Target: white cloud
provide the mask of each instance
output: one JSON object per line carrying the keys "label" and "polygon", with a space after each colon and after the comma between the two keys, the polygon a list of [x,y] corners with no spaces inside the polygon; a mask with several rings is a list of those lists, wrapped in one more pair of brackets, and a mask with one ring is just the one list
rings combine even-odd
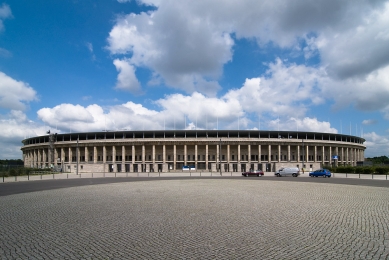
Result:
{"label": "white cloud", "polygon": [[[387,73],[387,66],[389,62],[389,5],[384,1],[349,0],[345,1],[327,0],[286,2],[282,0],[266,1],[249,0],[245,1],[226,1],[222,0],[208,1],[156,1],[148,0],[141,3],[156,6],[156,10],[146,13],[125,15],[118,18],[108,37],[108,48],[112,54],[128,57],[132,66],[149,68],[154,76],[151,83],[158,79],[170,86],[187,91],[187,93],[199,92],[213,97],[221,88],[216,81],[220,76],[224,65],[233,59],[232,50],[234,43],[231,34],[238,38],[256,39],[259,44],[259,49],[265,49],[269,43],[291,51],[300,49],[301,41],[307,43],[302,52],[307,59],[316,56],[321,58],[321,67],[308,69],[307,66],[294,66],[294,73],[298,73],[297,69],[305,70],[309,76],[316,77],[321,86],[321,92],[307,91],[303,88],[305,94],[309,94],[313,104],[319,104],[328,99],[334,99],[337,107],[352,104],[361,110],[384,109],[383,105],[388,95],[386,79],[382,80]],[[288,79],[279,74],[271,77],[261,78],[261,84],[265,82]],[[280,113],[289,111],[289,104],[285,106],[277,105],[272,108]],[[290,81],[299,80],[301,75],[294,74]],[[306,107],[299,107],[299,111],[304,111]],[[302,92],[291,97],[301,96]]]}
{"label": "white cloud", "polygon": [[22,153],[20,149],[22,144],[21,141],[26,138],[45,134],[45,127],[28,120],[26,115],[21,111],[16,110],[12,110],[6,115],[0,115],[0,141],[2,149],[0,154],[1,158],[0,159],[22,159]]}
{"label": "white cloud", "polygon": [[325,100],[320,96],[321,88],[320,83],[324,73],[321,69],[310,68],[303,65],[290,64],[286,65],[281,60],[277,59],[275,63],[269,64],[269,69],[264,77],[247,79],[241,89],[231,90],[226,94],[225,98],[230,99],[236,99],[238,103],[242,106],[243,110],[247,112],[254,112],[259,114],[264,113],[271,113],[275,116],[304,116],[308,106],[322,104]]}
{"label": "white cloud", "polygon": [[4,29],[3,20],[8,19],[6,18],[11,18],[13,17],[12,14],[10,7],[7,4],[3,3],[0,7],[0,32]]}
{"label": "white cloud", "polygon": [[372,125],[377,124],[377,120],[371,119],[365,119],[367,120],[363,120],[362,123],[364,125]]}
{"label": "white cloud", "polygon": [[373,157],[386,155],[387,157],[389,153],[389,137],[387,136],[382,136],[374,132],[370,132],[372,133],[365,133],[363,136],[366,140],[365,144],[367,148],[365,151],[365,157]]}
{"label": "white cloud", "polygon": [[124,60],[115,59],[114,62],[113,62],[119,72],[117,79],[117,82],[115,88],[118,89],[128,91],[135,94],[139,94],[141,90],[140,88],[141,88],[140,84],[135,74],[135,69],[133,65],[132,65],[128,62]]}
{"label": "white cloud", "polygon": [[306,117],[302,119],[292,117],[284,120],[281,119],[271,120],[269,124],[271,130],[272,129],[278,129],[281,131],[289,130],[292,131],[307,131],[311,132],[334,133],[338,133],[337,129],[331,127],[330,122],[320,121],[316,118],[312,118]]}
{"label": "white cloud", "polygon": [[[112,54],[129,54],[131,63],[135,66],[144,66],[151,69],[155,73],[163,78],[166,84],[175,88],[184,90],[190,93],[200,90],[213,94],[220,88],[217,83],[212,81],[221,76],[223,64],[231,60],[232,54],[231,48],[233,42],[229,34],[219,30],[209,21],[192,13],[190,8],[184,5],[189,3],[174,2],[173,6],[168,3],[168,8],[162,8],[155,12],[128,15],[118,18],[117,22],[111,31],[108,40],[108,48]],[[211,82],[211,91],[209,86],[208,82]]]}
{"label": "white cloud", "polygon": [[0,71],[0,108],[10,109],[15,110],[22,110],[26,109],[26,103],[32,101],[37,100],[36,91],[26,83],[21,81],[18,81],[12,78]]}

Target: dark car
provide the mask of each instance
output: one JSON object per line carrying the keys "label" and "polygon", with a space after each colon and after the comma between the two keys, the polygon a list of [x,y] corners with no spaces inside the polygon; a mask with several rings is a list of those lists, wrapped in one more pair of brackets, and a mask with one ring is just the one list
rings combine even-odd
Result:
{"label": "dark car", "polygon": [[328,177],[330,178],[331,176],[331,172],[327,169],[319,169],[317,170],[309,173],[310,178],[311,177],[318,177],[320,176],[325,178]]}
{"label": "dark car", "polygon": [[264,172],[261,170],[249,170],[251,171],[243,172],[242,175],[243,176],[247,177],[251,175],[251,176],[255,176],[259,177],[264,175]]}

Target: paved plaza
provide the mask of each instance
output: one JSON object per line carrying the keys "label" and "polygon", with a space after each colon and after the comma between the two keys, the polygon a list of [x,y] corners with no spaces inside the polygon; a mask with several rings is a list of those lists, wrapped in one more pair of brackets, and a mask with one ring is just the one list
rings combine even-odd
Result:
{"label": "paved plaza", "polygon": [[188,179],[159,180],[114,183],[64,188],[9,195],[0,197],[0,259],[389,259],[389,188],[379,187],[296,181],[293,177],[281,182],[264,178],[206,179]]}

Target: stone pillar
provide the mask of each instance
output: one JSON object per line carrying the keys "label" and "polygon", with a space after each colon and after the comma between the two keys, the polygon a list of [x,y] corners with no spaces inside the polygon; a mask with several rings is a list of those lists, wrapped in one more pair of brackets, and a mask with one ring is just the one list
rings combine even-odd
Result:
{"label": "stone pillar", "polygon": [[270,164],[271,160],[271,145],[268,145],[268,161]]}
{"label": "stone pillar", "polygon": [[106,170],[106,147],[104,144],[103,149],[103,156],[102,154],[103,158],[103,167],[104,171],[103,169],[104,173]]}
{"label": "stone pillar", "polygon": [[198,147],[196,143],[195,148],[195,166],[197,170],[198,167]]}
{"label": "stone pillar", "polygon": [[297,161],[298,162],[302,161],[300,159],[300,145],[298,145],[296,146],[297,150],[297,156],[296,154],[297,158],[296,157]]}
{"label": "stone pillar", "polygon": [[163,163],[162,167],[163,167],[162,171],[168,171],[168,163],[166,161],[166,146],[164,143],[163,148],[162,157]]}
{"label": "stone pillar", "polygon": [[112,163],[114,166],[115,168],[116,158],[116,147],[114,144],[112,147]]}
{"label": "stone pillar", "polygon": [[261,145],[258,145],[258,162],[259,162],[263,161],[261,159]]}
{"label": "stone pillar", "polygon": [[238,149],[237,154],[238,152],[237,157],[238,157],[237,160],[238,165],[240,165],[241,161],[240,147],[239,143],[237,147]]}
{"label": "stone pillar", "polygon": [[97,148],[95,145],[93,148],[93,163],[95,164],[97,161],[97,155],[98,157],[97,152]]}
{"label": "stone pillar", "polygon": [[173,148],[173,170],[176,170],[176,145],[174,145]]}
{"label": "stone pillar", "polygon": [[252,145],[248,144],[248,162],[250,166],[251,164],[251,146]]}
{"label": "stone pillar", "polygon": [[126,171],[125,166],[125,160],[126,154],[126,150],[124,145],[122,145],[122,164],[121,162],[122,166],[122,171],[124,172]]}
{"label": "stone pillar", "polygon": [[184,165],[187,165],[187,145],[184,145]]}
{"label": "stone pillar", "polygon": [[330,145],[329,150],[329,160],[331,166],[332,160],[332,148]]}
{"label": "stone pillar", "polygon": [[143,143],[142,148],[142,153],[141,158],[142,156],[141,168],[141,172],[146,171],[145,161],[146,161],[145,146]]}
{"label": "stone pillar", "polygon": [[314,160],[312,161],[317,162],[317,147],[318,146],[314,145]]}
{"label": "stone pillar", "polygon": [[290,151],[291,153],[290,146],[289,144],[287,147],[287,161],[290,162],[291,161],[290,154],[291,154]]}
{"label": "stone pillar", "polygon": [[208,170],[208,144],[206,144],[206,170]]}
{"label": "stone pillar", "polygon": [[308,162],[309,160],[309,148],[308,144],[305,144],[305,160],[303,161]]}
{"label": "stone pillar", "polygon": [[[230,145],[227,145],[227,162],[229,165],[230,162]],[[229,166],[229,170],[231,170],[230,166]]]}
{"label": "stone pillar", "polygon": [[278,145],[278,162],[282,161],[281,160],[281,145]]}
{"label": "stone pillar", "polygon": [[58,157],[58,152],[57,148],[54,148],[54,165],[57,166],[58,164],[58,159],[57,161]]}
{"label": "stone pillar", "polygon": [[72,149],[73,148],[69,147],[69,150],[68,161],[70,165],[72,162]]}
{"label": "stone pillar", "polygon": [[88,163],[89,161],[89,151],[87,146],[85,146],[84,157],[85,155],[85,162]]}

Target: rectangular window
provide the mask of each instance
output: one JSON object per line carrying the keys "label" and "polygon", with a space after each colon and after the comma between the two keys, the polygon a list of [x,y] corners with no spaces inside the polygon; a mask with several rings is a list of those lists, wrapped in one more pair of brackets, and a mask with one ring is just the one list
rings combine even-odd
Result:
{"label": "rectangular window", "polygon": [[168,155],[168,161],[172,160],[171,159],[170,155]]}
{"label": "rectangular window", "polygon": [[225,155],[222,155],[222,159],[224,162],[225,158]]}
{"label": "rectangular window", "polygon": [[234,155],[232,155],[232,160],[234,160]]}

